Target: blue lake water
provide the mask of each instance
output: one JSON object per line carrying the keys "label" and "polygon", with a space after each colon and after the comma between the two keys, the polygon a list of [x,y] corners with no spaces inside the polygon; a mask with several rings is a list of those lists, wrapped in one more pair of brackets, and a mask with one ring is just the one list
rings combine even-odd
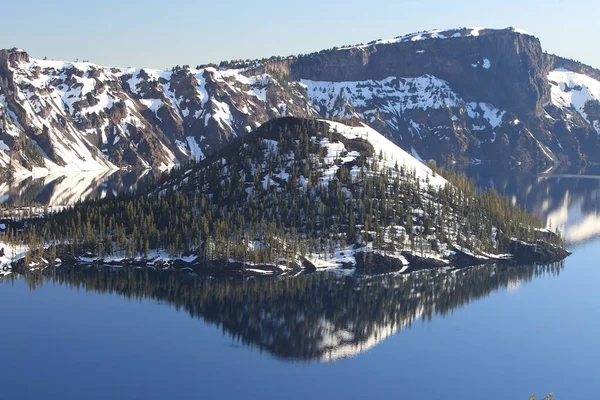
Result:
{"label": "blue lake water", "polygon": [[[457,272],[425,272],[416,277],[388,277],[360,283],[314,277],[262,280],[227,280],[145,275],[139,271],[88,271],[77,276],[68,273],[51,278],[14,277],[0,281],[0,399],[198,399],[377,399],[526,399],[533,393],[540,398],[553,391],[558,399],[590,399],[600,392],[600,351],[598,311],[600,307],[600,241],[585,224],[569,223],[573,219],[584,221],[595,218],[596,181],[585,182],[575,179],[567,183],[570,198],[552,198],[549,205],[535,204],[553,215],[563,215],[565,225],[575,230],[584,225],[585,237],[569,245],[574,254],[562,264],[546,268],[530,266],[510,268],[481,267]],[[267,286],[278,301],[263,296]],[[536,180],[537,185],[553,185]]]}

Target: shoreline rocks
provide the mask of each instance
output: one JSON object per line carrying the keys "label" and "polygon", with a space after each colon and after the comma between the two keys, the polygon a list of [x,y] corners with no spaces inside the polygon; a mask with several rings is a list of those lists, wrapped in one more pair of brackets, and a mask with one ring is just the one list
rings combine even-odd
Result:
{"label": "shoreline rocks", "polygon": [[[418,270],[448,267],[453,268],[463,268],[492,263],[507,265],[545,264],[562,260],[572,254],[565,249],[542,240],[530,243],[511,238],[508,246],[509,254],[500,256],[475,254],[465,249],[451,246],[452,254],[442,258],[429,255],[421,255],[405,251],[395,255],[388,255],[378,252],[357,251],[354,255],[355,264],[341,263],[339,269],[354,269],[359,273],[389,273],[403,270],[407,272]],[[271,275],[279,275],[292,271],[316,272],[321,269],[307,259],[287,265],[253,264],[240,261],[222,259],[202,262],[199,257],[192,255],[181,258],[166,258],[158,256],[151,258],[140,257],[130,258],[101,258],[88,253],[77,256],[56,248],[52,253],[56,253],[56,257],[52,258],[50,249],[46,249],[41,255],[34,252],[27,258],[22,258],[12,264],[12,271],[20,274],[68,265],[73,266],[98,266],[148,268],[170,270],[181,270],[188,269],[197,273],[216,274]]]}

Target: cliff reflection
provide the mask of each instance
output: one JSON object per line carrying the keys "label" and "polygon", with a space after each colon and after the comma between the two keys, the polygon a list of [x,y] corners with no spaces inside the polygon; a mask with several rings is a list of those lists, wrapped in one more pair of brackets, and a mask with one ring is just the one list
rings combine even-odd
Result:
{"label": "cliff reflection", "polygon": [[534,175],[523,173],[514,173],[508,174],[504,171],[498,172],[488,168],[480,168],[476,167],[463,171],[472,178],[483,188],[493,188],[512,199],[514,203],[518,204],[542,218],[552,230],[558,228],[567,244],[576,244],[600,236],[600,168],[582,170],[578,170],[542,175]]}

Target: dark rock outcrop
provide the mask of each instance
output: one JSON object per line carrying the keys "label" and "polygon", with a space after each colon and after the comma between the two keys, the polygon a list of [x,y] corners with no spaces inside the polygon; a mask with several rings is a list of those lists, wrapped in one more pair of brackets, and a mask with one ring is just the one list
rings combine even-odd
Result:
{"label": "dark rock outcrop", "polygon": [[355,255],[356,265],[356,269],[361,272],[382,273],[392,272],[401,270],[404,266],[401,260],[397,258],[389,257],[373,252],[357,252]]}
{"label": "dark rock outcrop", "polygon": [[511,240],[509,247],[509,251],[513,256],[513,263],[548,263],[562,260],[571,254],[570,252],[563,248],[544,241],[539,240],[533,243],[527,243],[516,240]]}
{"label": "dark rock outcrop", "polygon": [[464,251],[461,249],[454,247],[451,250],[455,253],[449,257],[449,260],[452,265],[458,267],[464,267],[477,265],[484,264],[490,261],[489,258],[481,257],[476,256],[472,253]]}
{"label": "dark rock outcrop", "polygon": [[[500,108],[520,114],[525,111],[534,115],[542,111],[542,107],[550,101],[550,91],[546,83],[548,67],[539,39],[507,29],[499,31],[482,31],[479,37],[468,36],[450,39],[431,39],[388,44],[376,44],[370,47],[341,49],[306,55],[293,60],[274,61],[265,64],[262,69],[267,72],[287,74],[291,80],[306,79],[320,81],[349,81],[380,80],[391,76],[402,77],[419,77],[425,75],[433,75],[448,82],[453,89],[467,100],[491,103]],[[481,59],[488,59],[494,68],[473,68]]]}

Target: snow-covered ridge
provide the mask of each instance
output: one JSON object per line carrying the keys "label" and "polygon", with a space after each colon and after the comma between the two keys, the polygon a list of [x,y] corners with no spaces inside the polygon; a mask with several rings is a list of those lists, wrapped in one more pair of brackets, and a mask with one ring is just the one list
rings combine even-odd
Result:
{"label": "snow-covered ridge", "polygon": [[532,35],[524,29],[510,27],[505,29],[499,29],[475,27],[465,27],[467,28],[443,29],[436,29],[414,33],[396,37],[392,39],[382,39],[370,42],[365,45],[359,45],[343,47],[340,50],[355,48],[361,49],[371,47],[375,45],[411,42],[433,39],[452,39],[468,37],[477,37],[482,35],[504,31],[508,31],[525,35]]}
{"label": "snow-covered ridge", "polygon": [[596,102],[600,101],[600,82],[588,76],[567,70],[567,69],[560,68],[550,72],[548,78],[551,84],[551,93],[553,105],[565,109],[573,108],[587,121],[592,124],[598,133],[600,133],[600,115],[590,116],[586,111],[586,106],[591,102]]}
{"label": "snow-covered ridge", "polygon": [[[316,117],[338,120],[350,118],[362,121],[388,137],[418,159],[434,159],[441,164],[505,161],[529,165],[540,157],[548,162],[580,156],[552,138],[553,130],[541,136],[530,125],[535,124],[544,129],[559,129],[542,126],[545,121],[528,121],[533,112],[528,101],[509,101],[510,96],[519,94],[507,81],[507,96],[490,95],[501,91],[483,88],[494,86],[498,76],[511,75],[512,67],[503,64],[492,49],[483,53],[461,52],[445,55],[450,63],[459,62],[457,77],[437,68],[425,69],[433,56],[425,42],[435,40],[438,46],[452,46],[451,40],[470,45],[475,41],[460,38],[494,35],[513,39],[527,33],[520,29],[459,28],[447,30],[438,29],[370,43],[415,43],[405,55],[415,67],[401,72],[402,59],[397,60],[399,68],[386,70],[375,80],[369,67],[359,74],[335,73],[331,76],[318,72],[320,59],[309,60],[318,73],[305,72],[303,57],[289,61],[301,67],[265,62],[246,69],[191,68],[187,66],[165,70],[146,68],[111,68],[87,62],[67,62],[32,59],[20,50],[12,50],[9,55],[16,94],[0,89],[0,170],[12,164],[18,174],[33,174],[33,168],[50,173],[122,167],[166,169],[190,159],[201,160],[237,136],[243,136],[268,120],[283,116]],[[572,107],[589,122],[587,132],[600,131],[600,118],[585,110],[587,100],[599,97],[590,77],[591,84],[576,85],[569,77],[556,78],[552,93],[553,102],[569,110],[564,117],[584,126]],[[38,144],[45,153],[46,162],[34,164],[21,158],[16,144],[25,136],[35,148]],[[542,84],[548,72],[545,68],[534,85]],[[525,143],[514,146],[526,134]],[[528,126],[532,136],[523,130]],[[237,67],[245,64],[228,63]],[[300,79],[312,76],[315,80]]]}
{"label": "snow-covered ridge", "polygon": [[[50,132],[49,140],[57,157],[53,160],[40,148],[39,150],[43,159],[44,165],[36,169],[28,170],[15,163],[13,167],[17,175],[46,175],[50,173],[68,173],[74,171],[99,171],[112,169],[116,167],[103,158],[77,130],[72,124],[64,124],[63,129],[53,129],[47,120],[52,119],[56,120],[65,115],[64,110],[69,107],[70,97],[60,90],[51,91],[45,102],[29,90],[25,88],[18,97],[32,127],[40,132],[46,129]],[[15,113],[9,108],[7,99],[4,94],[0,94],[0,113],[9,116],[0,125],[1,130],[14,138],[19,137],[23,129]],[[10,148],[4,143],[0,148],[0,166],[10,164],[9,154]],[[16,83],[39,84],[41,89],[47,88],[47,83],[38,82],[44,79],[38,77],[34,81],[30,81],[15,73],[15,79]],[[81,94],[85,85],[77,89]],[[26,158],[25,154],[20,157]]]}

